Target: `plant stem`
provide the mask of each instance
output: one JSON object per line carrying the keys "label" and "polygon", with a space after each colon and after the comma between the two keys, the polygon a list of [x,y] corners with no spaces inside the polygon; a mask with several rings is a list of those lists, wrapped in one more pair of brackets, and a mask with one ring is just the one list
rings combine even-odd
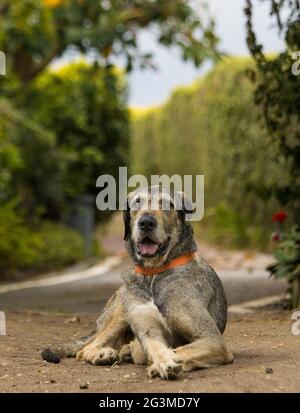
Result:
{"label": "plant stem", "polygon": [[300,308],[300,278],[298,277],[293,281],[292,286],[292,307],[295,308]]}

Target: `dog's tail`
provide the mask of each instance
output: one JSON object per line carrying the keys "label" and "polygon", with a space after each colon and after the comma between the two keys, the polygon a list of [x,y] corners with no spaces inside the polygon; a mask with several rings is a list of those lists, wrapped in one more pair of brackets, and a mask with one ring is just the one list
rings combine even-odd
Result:
{"label": "dog's tail", "polygon": [[83,348],[93,338],[95,331],[90,334],[72,342],[60,345],[50,345],[45,348],[41,353],[42,359],[48,362],[55,363],[59,363],[62,358],[75,357],[77,352]]}

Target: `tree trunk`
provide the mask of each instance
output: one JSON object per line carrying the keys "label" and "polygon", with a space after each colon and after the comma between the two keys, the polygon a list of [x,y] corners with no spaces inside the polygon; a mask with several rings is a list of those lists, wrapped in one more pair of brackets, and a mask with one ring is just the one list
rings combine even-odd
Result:
{"label": "tree trunk", "polygon": [[292,308],[300,308],[300,277],[298,277],[293,281],[292,286]]}

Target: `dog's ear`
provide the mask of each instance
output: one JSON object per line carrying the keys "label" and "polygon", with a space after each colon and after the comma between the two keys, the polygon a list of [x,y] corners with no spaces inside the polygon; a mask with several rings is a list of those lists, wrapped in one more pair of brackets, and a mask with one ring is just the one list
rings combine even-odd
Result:
{"label": "dog's ear", "polygon": [[133,196],[134,196],[134,192],[130,192],[127,197],[126,204],[125,208],[123,212],[124,231],[124,240],[126,241],[129,237],[131,233],[131,228],[130,223],[131,219],[130,214],[131,205]]}
{"label": "dog's ear", "polygon": [[126,241],[129,237],[131,232],[130,221],[130,209],[128,200],[127,199],[126,205],[126,209],[124,209],[123,213],[124,231],[124,240]]}
{"label": "dog's ear", "polygon": [[189,221],[194,211],[192,204],[189,198],[187,198],[183,191],[176,191],[174,194],[174,200],[175,208],[178,212],[179,215],[183,222],[188,221]]}

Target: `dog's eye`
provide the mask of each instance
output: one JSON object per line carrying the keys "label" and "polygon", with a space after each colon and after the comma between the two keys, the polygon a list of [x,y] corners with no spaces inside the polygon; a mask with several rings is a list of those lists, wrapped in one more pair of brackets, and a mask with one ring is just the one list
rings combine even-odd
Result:
{"label": "dog's eye", "polygon": [[141,199],[142,198],[138,197],[134,199],[132,203],[131,208],[134,210],[136,210],[140,209],[142,204]]}

